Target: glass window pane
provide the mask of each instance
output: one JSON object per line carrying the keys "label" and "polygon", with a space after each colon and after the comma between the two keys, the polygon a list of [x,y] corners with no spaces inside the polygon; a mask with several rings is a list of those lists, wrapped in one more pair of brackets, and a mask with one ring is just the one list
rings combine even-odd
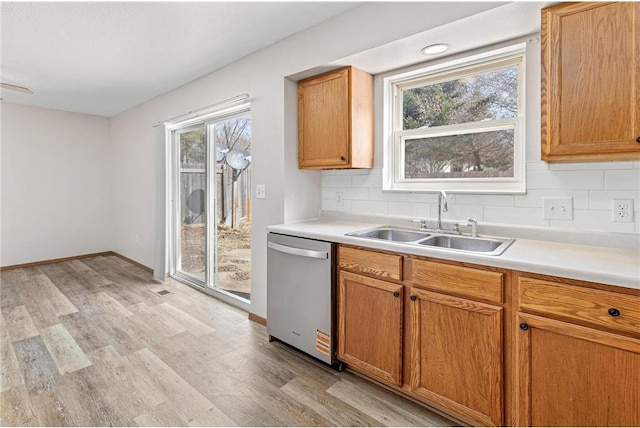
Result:
{"label": "glass window pane", "polygon": [[514,129],[504,129],[506,130],[491,131],[469,134],[419,138],[405,141],[405,148],[404,179],[441,178],[476,178],[499,177],[513,177],[514,153]]}
{"label": "glass window pane", "polygon": [[516,117],[518,113],[517,87],[518,83],[518,68],[514,66],[503,68],[434,84],[429,84],[419,87],[403,91],[403,129],[414,129],[422,127],[430,127]]}
{"label": "glass window pane", "polygon": [[[216,287],[250,301],[251,293],[251,245],[250,188],[251,166],[250,162],[238,165],[221,160],[217,164],[216,185],[217,217],[217,278]],[[213,127],[214,144],[218,147],[222,147],[231,150],[245,150],[250,157],[251,151],[251,116],[240,116],[217,123]],[[237,166],[245,169],[234,169],[233,165]]]}
{"label": "glass window pane", "polygon": [[216,124],[215,129],[214,140],[215,144],[221,144],[225,146],[230,150],[250,150],[251,144],[251,120],[249,116],[245,116],[243,117],[235,118]]}
{"label": "glass window pane", "polygon": [[204,282],[206,277],[206,182],[206,156],[205,129],[204,127],[187,132],[179,132],[180,156],[180,169],[179,173],[180,187],[179,191],[180,203],[180,257],[178,269],[187,274]]}
{"label": "glass window pane", "polygon": [[181,250],[180,270],[200,280],[205,281],[206,241],[206,206],[205,201],[206,173],[189,173],[181,172],[180,176],[181,220],[181,234],[180,238]]}
{"label": "glass window pane", "polygon": [[180,136],[180,162],[181,168],[198,169],[205,169],[206,157],[205,132],[204,128],[189,132],[181,133]]}

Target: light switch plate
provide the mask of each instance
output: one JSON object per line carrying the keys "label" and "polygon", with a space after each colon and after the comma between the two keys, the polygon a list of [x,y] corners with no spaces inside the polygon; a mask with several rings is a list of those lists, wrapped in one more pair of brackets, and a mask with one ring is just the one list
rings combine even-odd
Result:
{"label": "light switch plate", "polygon": [[571,197],[550,197],[548,198],[543,198],[543,204],[544,210],[543,219],[566,220],[573,220],[573,202]]}
{"label": "light switch plate", "polygon": [[256,185],[256,199],[265,199],[266,197],[266,185]]}

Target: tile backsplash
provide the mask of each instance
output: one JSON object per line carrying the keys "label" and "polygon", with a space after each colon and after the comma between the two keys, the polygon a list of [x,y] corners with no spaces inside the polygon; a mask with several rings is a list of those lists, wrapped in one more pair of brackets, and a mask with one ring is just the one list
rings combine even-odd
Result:
{"label": "tile backsplash", "polygon": [[[481,194],[456,194],[448,191],[449,213],[443,213],[443,219],[464,221],[471,216],[481,222],[569,229],[576,231],[633,233],[640,234],[640,162],[607,162],[597,163],[551,164],[539,162],[527,162],[527,193],[515,195]],[[382,169],[365,170],[331,170],[322,172],[322,210],[343,211],[354,213],[387,215],[433,219],[437,217],[437,193],[382,192]],[[543,220],[543,197],[573,197],[573,220]],[[617,223],[612,221],[612,198],[634,199],[634,223]],[[343,198],[337,198],[337,192],[341,192]],[[336,204],[337,199],[342,199],[341,205]]]}

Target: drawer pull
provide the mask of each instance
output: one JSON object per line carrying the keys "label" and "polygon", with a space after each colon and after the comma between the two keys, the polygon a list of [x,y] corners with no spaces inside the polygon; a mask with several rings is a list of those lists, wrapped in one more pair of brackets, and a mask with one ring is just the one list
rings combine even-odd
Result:
{"label": "drawer pull", "polygon": [[526,331],[530,328],[529,327],[528,324],[524,323],[520,323],[519,327],[520,327],[521,330]]}
{"label": "drawer pull", "polygon": [[398,291],[394,291],[396,292],[393,292],[393,296],[396,298],[399,297],[400,293]]}
{"label": "drawer pull", "polygon": [[620,311],[616,308],[612,308],[608,309],[608,314],[613,317],[618,317],[620,315]]}
{"label": "drawer pull", "polygon": [[410,295],[410,300],[412,301],[416,301],[417,299],[418,298],[414,295],[412,295],[411,297]]}

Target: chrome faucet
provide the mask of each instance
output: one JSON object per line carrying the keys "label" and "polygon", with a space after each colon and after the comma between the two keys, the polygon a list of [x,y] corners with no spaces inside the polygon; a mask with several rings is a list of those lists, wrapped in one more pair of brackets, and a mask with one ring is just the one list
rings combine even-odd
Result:
{"label": "chrome faucet", "polygon": [[414,222],[420,222],[420,230],[422,231],[445,234],[453,234],[460,235],[461,233],[458,223],[455,223],[453,229],[443,229],[442,222],[442,212],[448,212],[447,194],[443,191],[440,191],[438,198],[438,212],[437,223],[436,228],[428,228],[427,225],[426,220],[415,219]]}
{"label": "chrome faucet", "polygon": [[[438,210],[437,227],[436,227],[439,231],[443,230],[442,225],[442,212],[448,212],[447,196],[445,192],[441,190],[438,196]],[[443,199],[444,201],[444,206],[443,203]]]}

